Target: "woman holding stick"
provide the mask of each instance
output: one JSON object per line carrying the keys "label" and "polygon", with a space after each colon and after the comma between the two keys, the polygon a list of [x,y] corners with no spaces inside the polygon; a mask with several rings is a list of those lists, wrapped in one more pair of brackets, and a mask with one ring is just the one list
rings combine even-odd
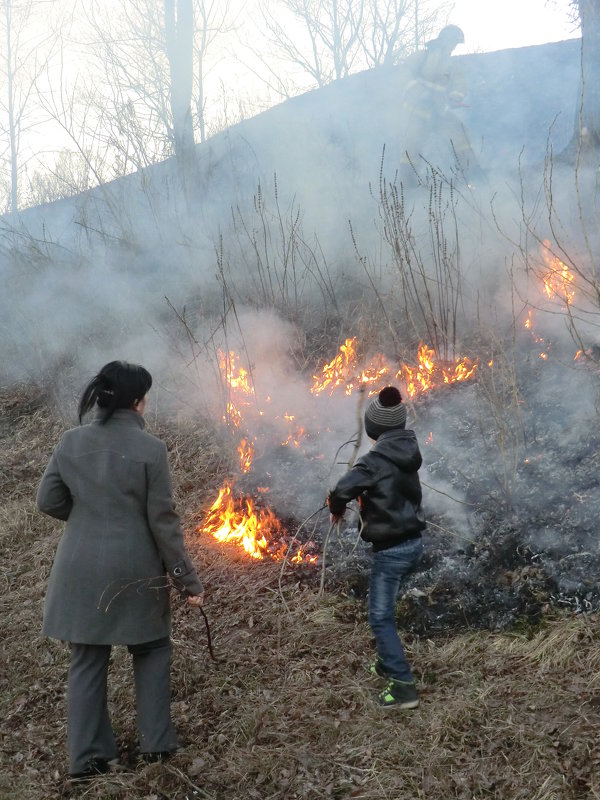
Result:
{"label": "woman holding stick", "polygon": [[[192,605],[203,605],[203,587],[186,550],[178,514],[174,508],[166,444],[145,431],[144,412],[152,378],[146,368],[116,360],[105,365],[86,387],[79,402],[79,426],[65,432],[54,451],[37,491],[38,510],[66,522],[51,571],[44,611],[43,634],[70,643],[71,653],[67,694],[68,747],[71,779],[84,780],[105,772],[118,764],[118,751],[107,708],[107,674],[112,645],[127,645],[133,661],[139,745],[144,761],[164,760],[178,748],[170,712],[170,578]],[[84,415],[95,410],[91,424],[81,424]]]}

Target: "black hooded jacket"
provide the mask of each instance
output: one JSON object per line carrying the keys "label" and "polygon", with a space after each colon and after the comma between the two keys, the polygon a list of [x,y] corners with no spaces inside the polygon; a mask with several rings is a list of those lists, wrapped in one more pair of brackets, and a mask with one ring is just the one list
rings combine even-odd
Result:
{"label": "black hooded jacket", "polygon": [[408,539],[417,537],[426,524],[421,507],[422,494],[418,471],[422,463],[422,458],[414,431],[398,429],[384,432],[380,435],[370,451],[360,458],[353,467],[342,476],[333,490],[329,492],[328,502],[331,513],[337,516],[343,514],[347,503],[358,497],[363,521],[362,539],[373,543],[373,550],[385,549]]}

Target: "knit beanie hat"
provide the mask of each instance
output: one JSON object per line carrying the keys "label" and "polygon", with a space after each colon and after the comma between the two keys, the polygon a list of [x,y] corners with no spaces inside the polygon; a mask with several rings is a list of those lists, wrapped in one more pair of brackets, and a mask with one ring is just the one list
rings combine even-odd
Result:
{"label": "knit beanie hat", "polygon": [[369,404],[364,414],[365,429],[368,436],[375,440],[386,431],[405,428],[407,413],[406,405],[402,401],[399,390],[392,386],[388,386],[380,391],[378,395]]}

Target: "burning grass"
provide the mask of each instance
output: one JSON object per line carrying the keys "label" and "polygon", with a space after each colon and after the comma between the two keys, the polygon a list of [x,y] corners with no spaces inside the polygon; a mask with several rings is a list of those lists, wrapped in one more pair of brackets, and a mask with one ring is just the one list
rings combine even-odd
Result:
{"label": "burning grass", "polygon": [[207,586],[207,611],[217,663],[210,658],[202,616],[174,596],[173,714],[184,748],[169,764],[138,766],[130,663],[122,648],[115,648],[110,680],[110,700],[117,736],[130,771],[100,779],[85,789],[73,790],[66,783],[64,690],[69,654],[64,646],[39,637],[45,583],[61,529],[34,511],[34,491],[51,449],[65,422],[56,418],[42,398],[24,390],[0,397],[4,420],[1,443],[3,587],[1,603],[0,797],[14,800],[51,800],[71,796],[125,800],[256,798],[260,800],[343,798],[386,800],[501,798],[551,800],[600,797],[598,736],[600,696],[600,615],[553,615],[536,628],[500,633],[466,630],[431,637],[406,634],[405,641],[421,687],[422,706],[410,715],[380,710],[372,701],[377,685],[365,671],[373,652],[363,603],[338,590],[319,595],[318,576],[308,568],[281,570],[278,561],[250,559],[238,548],[195,533],[198,507],[208,507],[213,490],[221,483],[226,467],[213,438],[202,426],[149,423],[169,444],[179,506],[183,509],[189,547]]}
{"label": "burning grass", "polygon": [[466,380],[474,376],[477,368],[477,361],[466,358],[443,363],[437,358],[434,350],[421,342],[418,347],[415,362],[411,364],[393,364],[380,352],[365,360],[359,358],[359,343],[355,337],[345,339],[336,356],[322,367],[321,371],[313,376],[312,394],[318,395],[324,392],[331,393],[339,389],[349,395],[359,388],[366,387],[370,393],[374,393],[390,383],[399,383],[411,398],[440,386]]}

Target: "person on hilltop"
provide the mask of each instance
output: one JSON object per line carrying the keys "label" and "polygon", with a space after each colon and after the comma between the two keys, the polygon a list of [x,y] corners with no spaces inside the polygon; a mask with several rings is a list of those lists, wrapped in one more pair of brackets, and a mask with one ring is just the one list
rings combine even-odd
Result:
{"label": "person on hilltop", "polygon": [[397,388],[388,385],[368,405],[364,415],[365,432],[375,443],[339,480],[327,498],[332,523],[337,523],[344,515],[347,503],[358,498],[362,523],[361,537],[372,545],[371,570],[368,599],[368,620],[376,642],[376,659],[370,668],[371,673],[387,679],[387,687],[377,695],[379,704],[386,708],[414,709],[418,706],[419,700],[414,678],[397,631],[395,609],[400,589],[408,574],[417,567],[422,557],[423,549],[421,533],[426,524],[421,504],[422,494],[418,471],[423,461],[414,431],[405,429],[407,409]]}
{"label": "person on hilltop", "polygon": [[416,183],[420,157],[432,136],[443,139],[454,155],[458,171],[468,180],[481,172],[466,129],[454,110],[465,105],[466,84],[464,75],[452,53],[455,48],[464,41],[464,33],[457,25],[448,25],[441,30],[437,37],[426,44],[425,49],[415,52],[405,62],[405,69],[408,76],[401,103],[400,113],[402,126],[399,177],[406,186]]}
{"label": "person on hilltop", "polygon": [[[144,367],[114,360],[104,366],[83,391],[79,404],[79,426],[65,432],[54,450],[37,491],[37,506],[43,512],[66,523],[49,576],[43,620],[43,634],[70,644],[71,656],[67,689],[67,735],[71,779],[84,780],[118,767],[118,752],[107,706],[107,674],[112,645],[125,645],[132,655],[140,752],[144,762],[163,761],[178,749],[170,711],[171,623],[167,574],[192,605],[201,606],[205,592],[184,544],[180,520],[174,508],[166,445],[145,430],[144,412],[152,378]],[[94,409],[94,416],[90,424],[81,424],[84,415]]]}

